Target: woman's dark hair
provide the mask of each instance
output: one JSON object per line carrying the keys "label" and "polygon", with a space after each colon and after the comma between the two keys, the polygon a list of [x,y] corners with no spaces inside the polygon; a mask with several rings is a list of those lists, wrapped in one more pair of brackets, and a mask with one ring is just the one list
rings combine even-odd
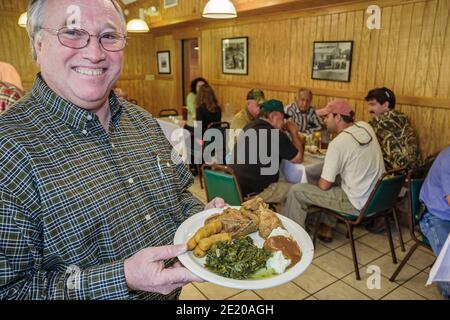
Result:
{"label": "woman's dark hair", "polygon": [[376,100],[379,104],[384,104],[387,100],[389,104],[389,109],[393,109],[395,108],[396,100],[395,95],[393,91],[385,87],[381,87],[383,88],[377,88],[370,90],[365,98],[366,101]]}
{"label": "woman's dark hair", "polygon": [[205,83],[207,86],[208,84],[208,83],[204,78],[200,77],[199,77],[195,79],[191,82],[190,90],[192,93],[197,94],[196,87],[197,87],[197,83],[201,81]]}
{"label": "woman's dark hair", "polygon": [[201,86],[198,93],[197,94],[196,99],[196,103],[197,107],[204,106],[211,112],[214,113],[219,111],[220,109],[217,99],[213,90],[208,84],[204,84],[206,85]]}

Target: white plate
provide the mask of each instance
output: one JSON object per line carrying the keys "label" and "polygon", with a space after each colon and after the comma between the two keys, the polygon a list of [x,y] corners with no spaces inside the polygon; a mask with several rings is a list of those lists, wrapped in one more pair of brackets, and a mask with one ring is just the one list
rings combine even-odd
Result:
{"label": "white plate", "polygon": [[[301,259],[298,263],[281,274],[268,278],[253,280],[237,280],[220,276],[204,268],[205,258],[198,258],[194,256],[192,250],[178,257],[181,263],[194,274],[209,282],[222,286],[227,287],[248,290],[253,290],[269,288],[278,286],[293,280],[305,271],[313,260],[314,253],[314,249],[312,241],[307,232],[295,222],[288,218],[278,214],[279,217],[285,229],[292,235],[299,245],[302,253]],[[197,213],[184,221],[177,231],[174,238],[174,244],[183,244],[187,242],[204,223],[205,219],[213,214],[222,212],[224,209],[214,208]],[[262,247],[264,240],[256,232],[250,235],[257,247]],[[238,209],[241,207],[232,207]]]}

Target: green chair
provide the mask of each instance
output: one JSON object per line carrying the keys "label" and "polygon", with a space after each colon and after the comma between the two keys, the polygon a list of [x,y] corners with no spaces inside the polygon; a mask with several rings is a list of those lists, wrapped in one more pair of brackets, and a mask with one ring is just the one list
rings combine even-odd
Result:
{"label": "green chair", "polygon": [[207,199],[208,202],[216,197],[220,197],[224,199],[226,203],[232,206],[240,206],[243,201],[243,199],[239,183],[232,169],[226,166],[222,165],[212,164],[213,165],[204,164],[201,168],[205,183],[205,187]]}
{"label": "green chair", "polygon": [[420,219],[420,215],[423,209],[419,197],[421,188],[425,179],[426,173],[430,167],[423,167],[418,169],[412,170],[408,173],[408,194],[410,211],[409,209],[409,231],[414,244],[409,250],[407,254],[401,263],[397,268],[389,280],[393,282],[401,271],[404,266],[418,247],[421,246],[426,248],[432,251],[429,243],[426,237],[420,232],[420,228],[418,227]]}
{"label": "green chair", "polygon": [[316,242],[318,230],[320,226],[321,217],[322,213],[334,215],[338,220],[345,222],[347,229],[347,234],[350,239],[356,279],[361,280],[360,276],[353,234],[354,227],[358,225],[364,220],[372,218],[376,215],[383,215],[386,223],[388,237],[393,263],[396,264],[397,260],[394,248],[389,221],[389,216],[392,215],[399,233],[400,241],[403,250],[405,250],[403,240],[395,209],[396,200],[405,181],[406,177],[403,169],[386,172],[377,182],[368,199],[364,207],[360,210],[360,214],[356,216],[349,213],[336,211],[328,208],[323,208],[318,205],[314,206],[323,209],[317,215],[314,231],[313,241],[314,245]]}

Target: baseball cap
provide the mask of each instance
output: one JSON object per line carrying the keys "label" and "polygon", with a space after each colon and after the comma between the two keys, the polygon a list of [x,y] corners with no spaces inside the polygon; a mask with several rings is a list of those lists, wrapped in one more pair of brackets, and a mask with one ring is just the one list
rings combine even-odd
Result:
{"label": "baseball cap", "polygon": [[336,99],[331,101],[330,101],[325,108],[320,109],[316,110],[316,114],[320,116],[325,116],[329,114],[329,113],[338,114],[346,116],[350,116],[352,111],[353,111],[348,101],[343,99]]}
{"label": "baseball cap", "polygon": [[264,102],[261,106],[261,111],[268,112],[279,112],[283,113],[285,119],[288,118],[290,118],[290,115],[286,114],[284,111],[283,103],[281,101],[273,99],[272,99]]}
{"label": "baseball cap", "polygon": [[247,100],[255,100],[260,106],[265,100],[264,93],[262,90],[258,89],[252,89],[248,92],[247,96]]}

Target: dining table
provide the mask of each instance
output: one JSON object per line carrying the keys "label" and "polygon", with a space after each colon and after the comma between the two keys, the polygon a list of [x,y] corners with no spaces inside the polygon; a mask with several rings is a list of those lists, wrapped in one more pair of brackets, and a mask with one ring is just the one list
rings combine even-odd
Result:
{"label": "dining table", "polygon": [[325,156],[317,154],[312,154],[308,152],[305,152],[304,157],[304,161],[299,164],[292,163],[286,160],[282,160],[280,166],[280,178],[288,182],[293,184],[302,183],[306,183],[317,184],[321,174],[323,168]]}

